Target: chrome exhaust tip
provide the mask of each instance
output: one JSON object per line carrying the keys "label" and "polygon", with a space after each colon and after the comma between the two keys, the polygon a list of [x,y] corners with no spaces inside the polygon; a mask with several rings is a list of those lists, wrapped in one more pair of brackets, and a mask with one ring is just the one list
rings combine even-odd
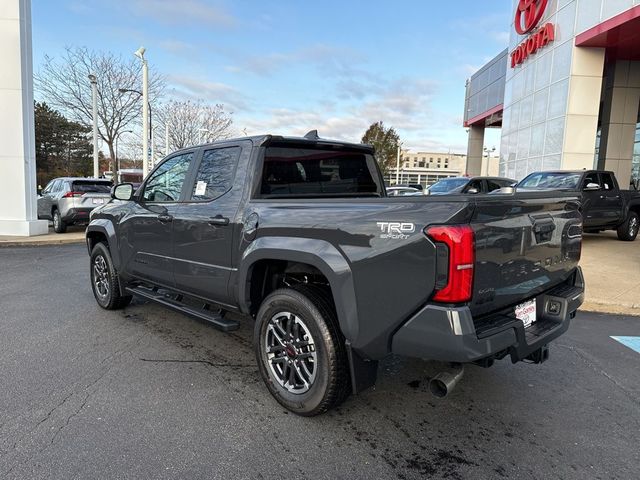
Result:
{"label": "chrome exhaust tip", "polygon": [[441,372],[431,379],[429,383],[429,390],[435,397],[442,398],[446,397],[455,387],[464,374],[464,367],[462,367],[452,372]]}

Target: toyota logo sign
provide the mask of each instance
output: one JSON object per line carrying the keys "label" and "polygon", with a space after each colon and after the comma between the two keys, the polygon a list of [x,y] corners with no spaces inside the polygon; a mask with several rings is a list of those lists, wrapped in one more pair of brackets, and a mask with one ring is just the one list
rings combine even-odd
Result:
{"label": "toyota logo sign", "polygon": [[530,32],[536,28],[543,16],[549,0],[520,0],[516,10],[515,19],[515,29],[519,35],[524,35]]}

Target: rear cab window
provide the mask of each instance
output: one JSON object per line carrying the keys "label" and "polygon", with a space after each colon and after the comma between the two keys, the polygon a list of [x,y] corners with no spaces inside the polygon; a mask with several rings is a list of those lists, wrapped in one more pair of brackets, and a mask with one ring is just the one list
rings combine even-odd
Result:
{"label": "rear cab window", "polygon": [[231,189],[235,175],[236,166],[241,152],[241,147],[237,146],[227,147],[205,150],[197,172],[191,195],[191,201],[211,201],[223,195]]}
{"label": "rear cab window", "polygon": [[383,187],[373,155],[361,150],[347,148],[332,148],[321,145],[276,145],[265,148],[259,196],[263,198],[364,197],[383,197]]}

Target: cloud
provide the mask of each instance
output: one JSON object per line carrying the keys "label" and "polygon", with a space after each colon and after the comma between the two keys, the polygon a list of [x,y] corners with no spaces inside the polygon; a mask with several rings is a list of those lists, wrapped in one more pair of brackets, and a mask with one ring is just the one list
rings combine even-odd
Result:
{"label": "cloud", "polygon": [[[261,113],[253,112],[243,112],[235,119],[239,128],[246,128],[248,134],[258,134],[269,133],[291,135],[303,135],[310,130],[317,129],[322,137],[355,142],[359,142],[362,135],[372,123],[382,120],[387,127],[392,126],[398,131],[405,146],[416,150],[465,152],[466,148],[461,117],[434,111],[431,105],[433,97],[436,92],[436,85],[429,81],[400,78],[381,85],[361,98],[351,97],[349,102],[326,102],[320,101],[307,107],[296,107],[274,108]],[[358,85],[351,85],[356,91],[360,91]]]}
{"label": "cloud", "polygon": [[162,23],[172,25],[178,25],[194,23],[205,24],[214,27],[224,27],[228,28],[236,25],[236,19],[223,8],[206,3],[201,0],[131,0],[127,4],[132,13],[140,17],[151,18]]}
{"label": "cloud", "polygon": [[366,75],[365,70],[358,70],[355,66],[363,63],[367,60],[363,55],[352,49],[322,44],[317,44],[287,52],[250,56],[238,64],[229,66],[226,69],[237,74],[247,72],[262,76],[268,76],[293,64],[300,65],[300,64],[313,65],[324,71],[342,75],[351,75],[355,74]]}
{"label": "cloud", "polygon": [[211,102],[224,104],[230,111],[246,110],[248,108],[249,98],[244,94],[232,86],[222,83],[203,80],[177,75],[169,75],[167,79],[169,90],[173,89],[174,96],[184,99],[197,100],[202,100]]}

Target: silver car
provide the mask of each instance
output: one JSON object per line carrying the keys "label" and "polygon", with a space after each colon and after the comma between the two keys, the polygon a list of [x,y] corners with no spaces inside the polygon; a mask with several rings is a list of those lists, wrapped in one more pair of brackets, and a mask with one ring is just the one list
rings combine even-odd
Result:
{"label": "silver car", "polygon": [[94,208],[110,201],[111,181],[101,179],[69,177],[62,177],[51,180],[39,195],[37,203],[38,207],[38,218],[52,220],[55,232],[64,234],[67,226],[75,224],[87,224],[89,220],[89,213]]}

